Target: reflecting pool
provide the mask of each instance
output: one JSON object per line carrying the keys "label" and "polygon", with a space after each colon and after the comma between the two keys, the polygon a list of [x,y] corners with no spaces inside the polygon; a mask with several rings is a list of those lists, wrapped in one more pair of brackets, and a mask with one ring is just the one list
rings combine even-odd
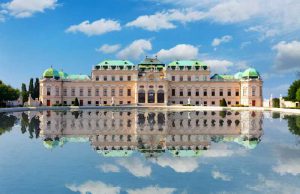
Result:
{"label": "reflecting pool", "polygon": [[114,193],[127,193],[131,194],[140,193],[241,193],[300,193],[300,116],[269,112],[239,111],[168,111],[164,109],[141,109],[113,109],[74,111],[59,111],[25,112],[5,114],[0,114],[0,194],[47,193]]}

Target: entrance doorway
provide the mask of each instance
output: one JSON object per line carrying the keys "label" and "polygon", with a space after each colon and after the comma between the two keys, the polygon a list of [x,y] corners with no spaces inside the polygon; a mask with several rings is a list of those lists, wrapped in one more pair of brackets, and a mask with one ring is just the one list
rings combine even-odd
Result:
{"label": "entrance doorway", "polygon": [[83,100],[80,100],[80,106],[83,106]]}
{"label": "entrance doorway", "polygon": [[51,104],[50,100],[47,100],[47,106],[51,106]]}
{"label": "entrance doorway", "polygon": [[252,106],[256,106],[256,101],[254,100],[252,100]]}

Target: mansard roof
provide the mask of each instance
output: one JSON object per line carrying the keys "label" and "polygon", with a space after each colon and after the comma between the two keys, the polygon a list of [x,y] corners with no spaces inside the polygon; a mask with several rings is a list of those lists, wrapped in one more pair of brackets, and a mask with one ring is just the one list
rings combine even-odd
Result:
{"label": "mansard roof", "polygon": [[100,63],[95,66],[136,66],[133,63],[127,60],[105,60]]}
{"label": "mansard roof", "polygon": [[167,66],[189,66],[189,67],[193,66],[198,67],[202,66],[202,67],[206,66],[207,68],[207,65],[203,62],[199,60],[177,60],[172,62]]}
{"label": "mansard roof", "polygon": [[155,66],[160,65],[165,66],[165,64],[157,59],[157,57],[155,58],[150,58],[146,57],[139,65],[154,65]]}
{"label": "mansard roof", "polygon": [[71,74],[73,75],[68,75],[66,79],[73,80],[78,80],[82,81],[87,80],[91,80],[91,78],[87,75]]}

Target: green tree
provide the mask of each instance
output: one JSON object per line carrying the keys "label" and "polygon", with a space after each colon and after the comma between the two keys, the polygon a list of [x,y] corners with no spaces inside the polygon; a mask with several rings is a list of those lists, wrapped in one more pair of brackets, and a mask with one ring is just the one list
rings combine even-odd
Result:
{"label": "green tree", "polygon": [[23,100],[23,104],[28,101],[28,97],[29,95],[27,90],[26,85],[25,83],[22,83],[21,91],[21,95]]}
{"label": "green tree", "polygon": [[9,131],[10,131],[17,121],[17,118],[16,117],[12,115],[8,115],[1,113],[0,114],[0,135],[1,135],[6,132]]}
{"label": "green tree", "polygon": [[74,106],[79,106],[79,101],[77,97],[76,97],[74,102]]}
{"label": "green tree", "polygon": [[300,79],[295,81],[294,81],[291,86],[290,86],[288,90],[288,94],[287,99],[292,101],[296,101],[296,93],[297,91],[300,87]]}
{"label": "green tree", "polygon": [[34,90],[33,95],[34,93],[33,98],[34,99],[39,98],[39,80],[37,77],[34,84]]}
{"label": "green tree", "polygon": [[18,99],[19,98],[19,94],[20,94],[18,89],[15,89],[10,86],[5,84],[1,81],[0,88],[0,106],[6,106],[6,101],[13,101]]}
{"label": "green tree", "polygon": [[225,99],[223,98],[224,99],[220,100],[220,106],[225,107],[227,107],[227,103]]}
{"label": "green tree", "polygon": [[300,101],[300,88],[298,88],[298,90],[296,92],[296,100],[299,101]]}
{"label": "green tree", "polygon": [[300,134],[300,116],[296,115],[288,115],[283,118],[286,119],[287,119],[288,123],[288,127],[291,133],[292,133],[299,136]]}
{"label": "green tree", "polygon": [[29,86],[28,91],[32,98],[33,96],[34,98],[34,85],[33,78],[31,78],[29,84]]}
{"label": "green tree", "polygon": [[280,102],[279,98],[273,98],[272,100],[272,104],[274,108],[280,108]]}

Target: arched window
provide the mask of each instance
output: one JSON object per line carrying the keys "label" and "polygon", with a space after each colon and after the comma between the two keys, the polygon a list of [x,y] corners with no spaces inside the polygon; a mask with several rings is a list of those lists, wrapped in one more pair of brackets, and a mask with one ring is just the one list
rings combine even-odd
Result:
{"label": "arched window", "polygon": [[160,103],[164,103],[164,91],[162,90],[158,90],[157,95],[157,102]]}
{"label": "arched window", "polygon": [[148,103],[154,103],[155,101],[155,91],[153,90],[149,90],[148,93]]}
{"label": "arched window", "polygon": [[145,91],[142,89],[141,88],[138,92],[138,103],[145,103]]}

